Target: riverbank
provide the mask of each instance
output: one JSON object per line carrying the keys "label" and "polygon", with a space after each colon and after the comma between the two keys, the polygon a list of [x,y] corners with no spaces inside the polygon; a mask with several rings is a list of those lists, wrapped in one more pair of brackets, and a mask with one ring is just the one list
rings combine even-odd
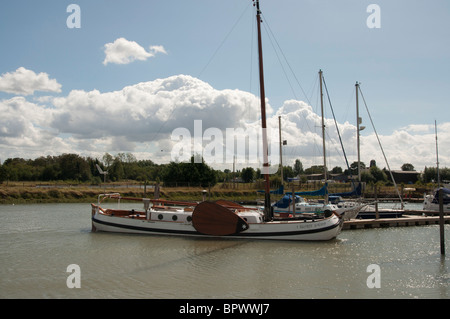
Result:
{"label": "riverbank", "polygon": [[[128,197],[143,197],[154,198],[153,189],[145,189],[140,187],[126,186],[93,187],[83,186],[62,187],[58,186],[39,187],[33,186],[12,186],[5,187],[0,186],[0,204],[49,203],[71,203],[96,202],[99,194],[104,193],[119,193],[123,196]],[[236,201],[255,202],[259,199],[256,190],[215,189],[206,190],[206,200],[226,199]],[[171,200],[200,201],[203,199],[203,188],[170,187],[170,188],[160,188],[160,198]]]}
{"label": "riverbank", "polygon": [[[103,185],[71,184],[61,182],[57,183],[22,182],[3,184],[0,185],[0,204],[43,203],[72,203],[97,202],[97,196],[102,193],[119,193],[124,196],[131,197],[143,197],[154,198],[154,186],[131,181],[118,183],[110,183]],[[257,184],[235,184],[237,185],[219,183],[213,187],[206,188],[189,186],[177,187],[160,187],[159,197],[170,200],[201,201],[204,195],[207,200],[225,199],[244,203],[245,204],[254,204],[258,201],[263,201],[263,194],[258,192],[259,189]],[[395,187],[386,187],[379,188],[377,195],[378,201],[400,201]],[[418,188],[413,192],[409,192],[401,193],[402,198],[411,202],[422,202],[424,193],[431,191],[431,188]],[[368,200],[374,200],[374,193],[366,189],[363,197]],[[296,185],[295,190],[312,190],[297,187]],[[329,191],[334,192],[333,188],[336,185],[331,185]],[[290,186],[285,186],[286,191],[292,188]]]}

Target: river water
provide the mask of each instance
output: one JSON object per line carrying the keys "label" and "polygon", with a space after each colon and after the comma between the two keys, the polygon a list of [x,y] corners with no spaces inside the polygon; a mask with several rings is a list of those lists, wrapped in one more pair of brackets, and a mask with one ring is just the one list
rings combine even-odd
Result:
{"label": "river water", "polygon": [[[172,237],[100,233],[91,233],[91,209],[89,204],[36,204],[32,205],[0,205],[0,298],[187,298],[243,298],[364,298],[431,298],[450,299],[450,225],[445,225],[445,235],[447,246],[447,257],[441,257],[438,226],[418,226],[376,229],[346,230],[339,235],[338,239],[326,242],[295,242],[206,239],[192,239]],[[80,288],[69,288],[70,283],[80,283]],[[78,266],[78,271],[67,267],[74,264]]]}

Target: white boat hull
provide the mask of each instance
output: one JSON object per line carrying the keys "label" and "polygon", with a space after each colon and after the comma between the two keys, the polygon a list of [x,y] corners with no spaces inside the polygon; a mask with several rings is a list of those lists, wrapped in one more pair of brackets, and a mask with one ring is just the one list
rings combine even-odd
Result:
{"label": "white boat hull", "polygon": [[[439,212],[440,208],[439,204],[431,203],[425,203],[423,209],[425,211],[434,211]],[[449,213],[450,211],[450,204],[446,204],[448,205],[443,205],[443,210],[445,213]]]}
{"label": "white boat hull", "polygon": [[169,221],[110,216],[102,213],[97,209],[95,213],[92,217],[93,230],[98,231],[158,235],[184,236],[193,237],[210,237],[231,238],[254,239],[277,240],[298,240],[313,241],[330,240],[337,237],[342,228],[343,220],[334,214],[328,218],[318,220],[298,221],[275,221],[255,223],[249,223],[249,228],[242,232],[225,236],[213,236],[200,233],[195,229],[191,222],[185,221]]}
{"label": "white boat hull", "polygon": [[[434,211],[438,212],[440,211],[440,207],[438,203],[434,202],[434,196],[432,195],[426,195],[424,201],[423,206],[423,210],[428,211]],[[450,211],[450,203],[449,205],[448,203],[443,205],[443,210],[445,213],[449,213]]]}
{"label": "white boat hull", "polygon": [[[296,203],[295,214],[296,217],[304,214],[316,213],[316,214],[328,212],[335,212],[346,220],[354,219],[362,209],[363,209],[368,205],[363,205],[355,203],[350,206],[346,206],[340,207],[334,204],[311,204],[302,202],[300,203]],[[288,215],[292,215],[292,206],[284,209],[280,208],[274,208],[274,213],[279,216]]]}

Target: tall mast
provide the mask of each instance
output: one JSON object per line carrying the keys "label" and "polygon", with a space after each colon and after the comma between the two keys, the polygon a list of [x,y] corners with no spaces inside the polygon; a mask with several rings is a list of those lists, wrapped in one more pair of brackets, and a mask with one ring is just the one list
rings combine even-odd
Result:
{"label": "tall mast", "polygon": [[437,180],[438,190],[440,187],[440,177],[439,166],[438,149],[438,141],[437,128],[437,124],[435,119],[435,131],[436,149],[436,155],[437,173]]}
{"label": "tall mast", "polygon": [[356,93],[356,112],[357,120],[356,118],[357,128],[357,146],[358,166],[358,182],[361,183],[360,161],[360,129],[359,125],[361,124],[361,119],[359,116],[359,107],[358,94],[359,84],[357,81],[355,85]]}
{"label": "tall mast", "polygon": [[280,163],[281,181],[281,185],[283,185],[284,181],[283,170],[282,153],[282,146],[281,129],[281,116],[278,117],[279,121],[279,137],[280,159]]}
{"label": "tall mast", "polygon": [[268,154],[267,128],[266,123],[266,113],[264,80],[263,65],[262,45],[261,30],[261,11],[259,5],[259,0],[254,0],[255,2],[257,12],[256,17],[257,22],[258,42],[259,69],[260,87],[261,118],[262,126],[263,152],[263,173],[265,181],[265,200],[264,211],[265,219],[268,220],[272,219],[270,193],[269,169]]}
{"label": "tall mast", "polygon": [[[324,114],[323,99],[322,78],[322,74],[323,74],[322,70],[319,70],[320,90],[321,113],[322,117],[322,130],[323,150],[324,171],[324,180],[326,184],[327,182],[327,173],[326,158],[325,133]],[[325,197],[325,204],[328,204],[328,194],[326,194]]]}

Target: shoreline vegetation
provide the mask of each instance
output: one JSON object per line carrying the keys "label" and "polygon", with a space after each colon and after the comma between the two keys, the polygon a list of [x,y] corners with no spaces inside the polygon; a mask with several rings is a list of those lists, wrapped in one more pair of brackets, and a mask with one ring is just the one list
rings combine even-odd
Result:
{"label": "shoreline vegetation", "polygon": [[[191,161],[157,164],[150,160],[137,160],[132,153],[118,153],[115,157],[106,152],[101,159],[81,156],[77,154],[64,154],[57,156],[42,156],[35,159],[9,158],[0,165],[0,204],[33,203],[55,203],[96,202],[99,194],[117,192],[126,197],[141,197],[154,198],[154,185],[160,185],[160,198],[170,200],[201,201],[205,192],[207,200],[225,199],[251,205],[265,197],[257,191],[265,189],[260,169],[245,167],[231,171],[230,169],[216,170],[206,164],[200,155],[191,156]],[[425,167],[423,173],[416,172],[412,164],[406,163],[402,165],[402,183],[397,182],[398,191],[394,188],[389,172],[376,166],[375,160],[371,160],[369,168],[363,163],[353,162],[347,170],[337,167],[327,171],[328,189],[329,193],[352,192],[351,180],[357,176],[360,167],[364,198],[370,200],[375,197],[375,190],[380,201],[399,201],[399,195],[412,201],[422,201],[425,194],[433,191],[437,174],[436,167]],[[289,181],[284,183],[284,191],[311,191],[321,189],[325,178],[323,165],[315,165],[305,169],[298,158],[292,166],[285,166],[269,177],[272,191],[278,189],[282,180]],[[441,180],[450,180],[450,168],[440,168]],[[279,199],[280,195],[272,197],[273,201]]]}
{"label": "shoreline vegetation", "polygon": [[[122,182],[110,183],[93,185],[83,183],[75,184],[60,182],[12,182],[0,184],[0,204],[26,204],[49,203],[96,203],[99,194],[105,193],[119,193],[125,197],[139,197],[154,198],[155,183],[148,184],[134,181],[126,181]],[[202,201],[204,195],[206,200],[226,199],[247,204],[255,204],[265,196],[257,191],[263,189],[259,183],[218,183],[212,187],[190,186],[177,186],[169,187],[162,185],[159,190],[159,198],[168,200],[197,201]],[[429,193],[434,189],[432,185],[421,185],[417,187],[413,185],[398,185],[400,194],[405,201],[422,202],[425,193]],[[393,186],[378,186],[377,191],[377,198],[381,201],[400,201],[397,192]],[[290,183],[285,183],[285,191],[290,191],[294,188],[296,192],[321,188],[323,184],[319,183],[312,185],[301,185]],[[351,188],[350,183],[329,184],[329,193],[347,191]],[[375,196],[373,185],[367,185],[364,190],[363,197],[371,201]],[[281,195],[273,195],[273,200],[279,199]],[[316,197],[313,199],[322,199]],[[271,187],[275,189],[279,187]]]}

